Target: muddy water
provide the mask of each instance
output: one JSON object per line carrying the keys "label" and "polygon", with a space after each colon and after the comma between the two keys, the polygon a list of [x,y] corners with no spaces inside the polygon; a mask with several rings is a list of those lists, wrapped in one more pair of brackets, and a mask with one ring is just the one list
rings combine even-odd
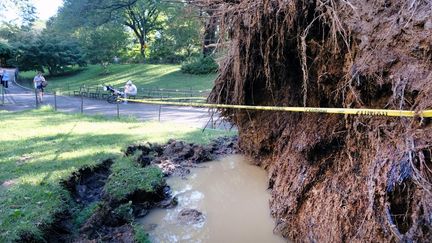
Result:
{"label": "muddy water", "polygon": [[[285,242],[282,238],[272,233],[274,222],[269,214],[269,194],[266,190],[266,172],[258,167],[249,164],[247,158],[235,154],[222,160],[201,164],[207,168],[197,168],[192,170],[190,175],[187,179],[175,178],[168,178],[168,184],[172,187],[174,195],[178,198],[178,206],[172,209],[161,209],[153,210],[150,214],[139,221],[148,234],[153,242],[250,242]],[[198,210],[205,215],[205,222],[190,224],[180,223],[177,219],[179,212],[185,208]]]}

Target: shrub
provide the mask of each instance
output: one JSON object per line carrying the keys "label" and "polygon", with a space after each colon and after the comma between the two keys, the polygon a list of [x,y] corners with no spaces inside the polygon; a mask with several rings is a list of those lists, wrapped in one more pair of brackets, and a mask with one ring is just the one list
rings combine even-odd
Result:
{"label": "shrub", "polygon": [[213,73],[217,72],[219,66],[218,65],[212,57],[199,57],[201,58],[196,58],[182,64],[181,70],[183,73],[198,74],[206,74]]}

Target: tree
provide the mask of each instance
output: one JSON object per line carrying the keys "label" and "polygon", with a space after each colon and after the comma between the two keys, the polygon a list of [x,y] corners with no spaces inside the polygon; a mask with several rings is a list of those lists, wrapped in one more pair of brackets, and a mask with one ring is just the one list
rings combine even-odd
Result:
{"label": "tree", "polygon": [[[68,16],[74,16],[74,18],[80,18],[73,21],[75,27],[89,25],[94,27],[106,24],[110,22],[124,25],[132,31],[140,45],[140,52],[143,58],[146,59],[145,51],[149,34],[161,28],[162,21],[160,19],[161,9],[162,5],[160,0],[77,0],[65,0],[64,6],[59,12],[59,18],[64,19]],[[64,24],[66,21],[62,21]]]}
{"label": "tree", "polygon": [[78,33],[78,38],[84,50],[87,55],[89,61],[94,64],[97,63],[101,64],[104,68],[105,72],[107,72],[107,65],[115,56],[119,56],[124,50],[128,43],[128,35],[124,32],[123,26],[114,24],[108,24],[97,27],[96,29],[92,28],[82,28]]}
{"label": "tree", "polygon": [[6,66],[6,61],[11,58],[12,58],[13,54],[13,50],[12,47],[5,43],[1,42],[0,43],[0,67],[2,66]]}
{"label": "tree", "polygon": [[35,41],[30,43],[18,43],[15,48],[16,50],[16,55],[14,58],[13,63],[23,71],[28,71],[32,70],[39,71],[44,71],[46,68],[51,75],[62,73],[66,66],[70,66],[77,65],[81,66],[85,65],[84,57],[77,43],[68,41],[61,40],[54,38],[40,38]]}
{"label": "tree", "polygon": [[198,54],[201,46],[201,33],[202,25],[198,18],[191,17],[196,11],[183,3],[171,6],[164,9],[165,20],[161,30],[158,30],[150,42],[152,47],[150,54],[151,61],[155,61],[169,63],[177,63],[181,62],[195,54]]}
{"label": "tree", "polygon": [[18,14],[18,18],[9,20],[12,24],[16,25],[21,28],[28,30],[30,30],[32,26],[36,19],[36,9],[30,0],[2,0],[0,3],[0,20],[4,20],[7,19],[7,13],[14,9]]}

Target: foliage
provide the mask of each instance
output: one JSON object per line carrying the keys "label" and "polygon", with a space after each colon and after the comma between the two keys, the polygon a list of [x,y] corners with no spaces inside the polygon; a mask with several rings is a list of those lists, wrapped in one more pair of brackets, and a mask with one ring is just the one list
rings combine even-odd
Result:
{"label": "foliage", "polygon": [[34,41],[29,43],[20,42],[15,45],[16,51],[16,56],[13,63],[23,71],[36,70],[44,71],[46,68],[51,75],[62,73],[66,67],[75,65],[84,66],[85,64],[83,53],[76,42],[74,42],[63,40],[59,40],[55,38],[45,38],[41,37]]}
{"label": "foliage", "polygon": [[150,62],[155,63],[180,63],[191,56],[200,52],[201,43],[200,38],[201,27],[202,23],[196,18],[191,17],[194,13],[193,8],[186,6],[167,8],[165,12],[167,16],[167,23],[161,31],[160,29],[151,42]]}
{"label": "foliage", "polygon": [[206,74],[213,73],[217,72],[217,71],[219,67],[218,65],[212,57],[208,56],[205,57],[195,58],[190,61],[183,64],[181,68],[182,72],[192,74]]}
{"label": "foliage", "polygon": [[36,19],[36,9],[33,4],[30,0],[2,0],[0,3],[0,20],[4,20],[8,21],[7,16],[7,12],[15,11],[20,14],[18,19],[13,19],[9,20],[10,24],[15,25],[25,30],[30,30],[32,26]]}
{"label": "foliage", "polygon": [[0,43],[0,67],[2,66],[6,66],[6,60],[11,59],[13,55],[13,51],[12,47],[5,43],[1,42]]}
{"label": "foliage", "polygon": [[132,225],[134,229],[135,242],[140,243],[151,243],[151,241],[149,239],[148,235],[143,229],[141,225],[137,224],[132,224]]}
{"label": "foliage", "polygon": [[112,23],[121,24],[130,29],[140,46],[140,52],[143,58],[145,58],[145,51],[147,44],[148,35],[161,28],[161,0],[124,0],[120,1],[116,0],[108,0],[100,1],[82,0],[78,1],[72,0],[66,0],[64,4],[65,6],[59,12],[59,20],[64,23],[72,16],[78,20],[72,21],[76,28],[84,26],[91,26],[93,27],[103,25],[107,23]]}
{"label": "foliage", "polygon": [[76,35],[84,50],[87,55],[87,59],[90,63],[95,64],[101,64],[104,69],[104,73],[107,74],[108,72],[107,68],[108,64],[112,61],[115,56],[120,56],[124,50],[127,45],[128,41],[128,37],[126,33],[121,25],[110,24],[106,24],[93,28],[81,28]]}
{"label": "foliage", "polygon": [[[200,90],[211,89],[214,80],[216,76],[215,74],[199,75],[194,75],[182,73],[179,65],[162,65],[140,64],[136,64],[118,65],[114,64],[110,66],[110,74],[101,77],[102,67],[97,65],[89,65],[86,69],[71,76],[51,77],[49,79],[50,85],[47,87],[50,89],[67,90],[68,86],[71,89],[79,89],[81,85],[94,86],[104,84],[109,84],[123,87],[127,80],[132,80],[138,89],[145,88],[185,89],[196,89]],[[19,72],[20,80],[32,80],[35,74],[34,72]],[[22,83],[25,85],[33,85],[30,83]]]}
{"label": "foliage", "polygon": [[[114,209],[112,213],[116,218],[121,219],[127,222],[132,222],[134,219],[133,211],[132,206],[132,201],[128,201],[130,202],[122,204],[121,205]],[[141,174],[142,177],[146,176],[144,175],[146,174]]]}
{"label": "foliage", "polygon": [[141,62],[146,59],[152,63],[179,63],[194,54],[199,53],[201,46],[201,35],[203,23],[197,18],[193,17],[198,11],[186,3],[178,1],[144,0],[124,0],[120,1],[108,0],[99,1],[81,0],[76,1],[66,0],[63,7],[60,10],[56,18],[50,21],[48,28],[62,35],[68,35],[73,38],[78,38],[82,29],[96,30],[99,26],[110,24],[116,26],[120,29],[129,29],[128,33],[134,37],[125,46],[129,49],[124,59],[133,62]]}

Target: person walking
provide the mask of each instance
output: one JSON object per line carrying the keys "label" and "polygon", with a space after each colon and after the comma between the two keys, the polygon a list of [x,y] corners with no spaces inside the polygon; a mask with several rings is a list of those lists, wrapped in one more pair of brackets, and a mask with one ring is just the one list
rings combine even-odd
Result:
{"label": "person walking", "polygon": [[[136,96],[137,94],[137,87],[133,84],[131,80],[128,80],[126,83],[125,87],[124,88],[124,98],[126,99],[131,96]],[[123,102],[126,103],[127,103],[127,101]]]}
{"label": "person walking", "polygon": [[9,85],[10,78],[9,74],[7,70],[4,70],[4,72],[2,78],[2,83],[4,88],[8,88],[8,83]]}
{"label": "person walking", "polygon": [[4,86],[3,85],[3,80],[4,70],[0,68],[0,85]]}
{"label": "person walking", "polygon": [[44,88],[46,85],[46,81],[41,72],[39,71],[36,76],[35,76],[33,80],[35,89],[36,89],[37,94],[37,98],[40,103],[44,102],[43,101],[44,92]]}

